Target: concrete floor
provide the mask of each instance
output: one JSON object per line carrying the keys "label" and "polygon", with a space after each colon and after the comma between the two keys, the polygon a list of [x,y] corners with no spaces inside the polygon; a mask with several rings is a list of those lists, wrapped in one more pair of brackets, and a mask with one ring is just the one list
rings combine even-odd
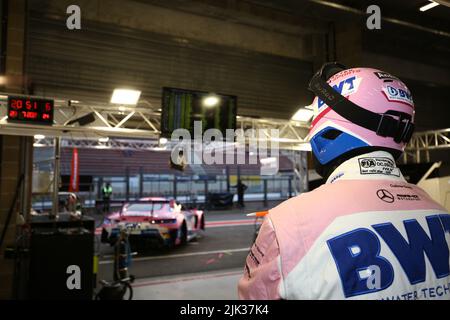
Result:
{"label": "concrete floor", "polygon": [[[145,300],[180,300],[184,299],[205,300],[233,300],[238,298],[237,291],[238,280],[242,274],[248,252],[254,240],[255,228],[254,218],[247,217],[246,213],[262,209],[258,203],[248,203],[247,208],[216,211],[207,211],[205,215],[207,228],[199,238],[185,245],[167,250],[150,250],[143,252],[139,252],[138,256],[134,257],[129,272],[137,278],[133,285],[134,291],[134,299]],[[100,246],[101,258],[99,269],[98,279],[112,280],[112,248],[108,246]]]}
{"label": "concrete floor", "polygon": [[183,300],[187,299],[192,300],[238,300],[237,289],[237,285],[243,271],[242,269],[231,269],[229,270],[222,270],[219,272],[212,272],[192,274],[181,276],[179,275],[146,279],[142,279],[135,282],[133,286],[134,292],[134,296],[133,300]]}

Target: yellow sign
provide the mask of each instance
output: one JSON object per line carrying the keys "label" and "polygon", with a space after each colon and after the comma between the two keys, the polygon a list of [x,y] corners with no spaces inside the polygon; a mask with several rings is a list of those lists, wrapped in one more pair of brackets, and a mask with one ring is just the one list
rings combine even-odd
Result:
{"label": "yellow sign", "polygon": [[[244,183],[254,183],[252,182],[260,183],[261,181],[261,176],[257,175],[241,175],[241,181]],[[230,175],[230,184],[232,185],[236,185],[237,183],[237,175]]]}

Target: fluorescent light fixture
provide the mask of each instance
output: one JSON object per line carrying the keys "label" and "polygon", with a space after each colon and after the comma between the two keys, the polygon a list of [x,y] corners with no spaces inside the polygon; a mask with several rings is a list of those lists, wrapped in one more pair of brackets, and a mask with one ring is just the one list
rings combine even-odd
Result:
{"label": "fluorescent light fixture", "polygon": [[136,90],[124,89],[115,89],[111,98],[111,103],[115,104],[132,105],[136,105],[138,101],[141,94],[141,91]]}
{"label": "fluorescent light fixture", "polygon": [[423,12],[424,12],[439,5],[439,3],[430,0],[430,3],[427,4],[419,8],[420,11]]}
{"label": "fluorescent light fixture", "polygon": [[100,142],[105,143],[109,141],[109,137],[102,137],[97,140]]}
{"label": "fluorescent light fixture", "polygon": [[295,121],[299,121],[306,122],[310,121],[313,116],[314,112],[312,110],[305,107],[302,107],[293,115],[291,119]]}
{"label": "fluorescent light fixture", "polygon": [[218,105],[220,101],[220,98],[218,96],[214,95],[207,95],[203,100],[203,105],[207,107],[213,107]]}
{"label": "fluorescent light fixture", "polygon": [[162,136],[159,140],[159,144],[162,145],[166,144],[168,141],[168,139],[163,137]]}
{"label": "fluorescent light fixture", "polygon": [[45,138],[45,135],[40,134],[36,134],[35,136],[34,134],[34,139],[39,140],[41,140]]}
{"label": "fluorescent light fixture", "polygon": [[276,163],[277,163],[278,159],[277,157],[270,157],[266,158],[262,158],[260,159],[260,163],[263,165],[270,165]]}
{"label": "fluorescent light fixture", "polygon": [[46,147],[46,145],[42,143],[35,143],[34,142],[33,147]]}

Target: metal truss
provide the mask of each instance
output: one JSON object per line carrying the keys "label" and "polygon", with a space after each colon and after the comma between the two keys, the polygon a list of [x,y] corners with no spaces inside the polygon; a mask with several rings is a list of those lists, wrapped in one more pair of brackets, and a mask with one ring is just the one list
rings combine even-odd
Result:
{"label": "metal truss", "polygon": [[[136,106],[131,107],[97,103],[93,104],[86,104],[71,100],[63,100],[55,98],[54,124],[49,126],[12,123],[7,121],[7,94],[0,95],[0,134],[11,135],[33,136],[39,134],[48,137],[61,137],[63,145],[79,147],[158,150],[165,149],[170,150],[171,143],[164,145],[159,144],[161,108],[152,105],[148,102],[142,101]],[[252,130],[263,132],[263,138],[277,143],[282,150],[288,150],[307,151],[309,148],[306,137],[309,129],[308,123],[289,120],[245,117],[237,116],[237,128],[245,131]],[[420,162],[424,158],[429,161],[430,151],[445,148],[450,148],[450,128],[441,130],[421,132],[415,133],[406,148],[403,159],[404,162]],[[37,141],[35,145],[52,145],[52,140],[46,139],[42,141]],[[84,117],[89,118],[89,123],[83,122]]]}
{"label": "metal truss", "polygon": [[[100,141],[97,139],[61,139],[61,147],[78,148],[88,148],[105,149],[128,150],[171,150],[166,147],[159,144],[159,140],[155,140],[147,139],[143,140],[139,139],[111,139]],[[46,137],[44,138],[35,138],[34,147],[54,147],[54,139]]]}
{"label": "metal truss", "polygon": [[[81,139],[86,138],[97,139],[107,137],[137,138],[152,139],[159,138],[159,114],[150,106],[141,106],[132,107],[104,105],[100,104],[90,105],[75,102],[71,100],[61,100],[55,99],[54,124],[50,126],[15,123],[8,122],[7,117],[7,95],[0,96],[0,134],[32,136],[38,134],[54,137],[77,138]],[[84,118],[89,118],[88,123],[83,122]]]}
{"label": "metal truss", "polygon": [[238,128],[245,131],[251,129],[262,132],[268,140],[276,141],[282,149],[302,150],[301,145],[307,142],[306,136],[307,136],[309,129],[309,123],[289,120],[271,119],[263,119],[237,116]]}
{"label": "metal truss", "polygon": [[309,180],[308,173],[308,159],[307,152],[303,151],[293,150],[286,150],[281,153],[286,156],[290,159],[293,164],[293,184],[295,193],[298,194],[305,192],[307,192],[309,188],[308,184]]}
{"label": "metal truss", "polygon": [[415,133],[406,147],[403,156],[403,162],[406,163],[411,162],[415,163],[419,163],[423,161],[430,162],[430,152],[437,150],[450,148],[450,128],[432,131],[428,131]]}
{"label": "metal truss", "polygon": [[[0,95],[0,134],[28,136],[43,135],[47,137],[61,137],[64,145],[77,145],[81,147],[105,147],[139,149],[145,149],[160,148],[158,140],[160,136],[160,109],[145,101],[141,102],[136,106],[131,107],[106,104],[86,104],[71,100],[55,99],[54,124],[50,126],[7,122],[7,94]],[[277,142],[281,148],[290,149],[295,149],[305,142],[305,138],[308,130],[308,123],[276,119],[262,119],[237,116],[237,128],[245,131],[250,129],[259,130],[265,135],[265,139]],[[41,144],[45,145],[52,144],[49,139],[45,141],[38,141],[37,145]]]}

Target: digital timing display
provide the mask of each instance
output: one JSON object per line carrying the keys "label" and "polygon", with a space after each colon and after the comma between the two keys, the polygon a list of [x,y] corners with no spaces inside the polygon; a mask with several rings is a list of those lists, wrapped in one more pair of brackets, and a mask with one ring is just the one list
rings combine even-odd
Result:
{"label": "digital timing display", "polygon": [[13,96],[8,96],[8,120],[16,122],[27,123],[51,125],[53,124],[54,102],[53,100],[43,99],[39,99],[27,97]]}

